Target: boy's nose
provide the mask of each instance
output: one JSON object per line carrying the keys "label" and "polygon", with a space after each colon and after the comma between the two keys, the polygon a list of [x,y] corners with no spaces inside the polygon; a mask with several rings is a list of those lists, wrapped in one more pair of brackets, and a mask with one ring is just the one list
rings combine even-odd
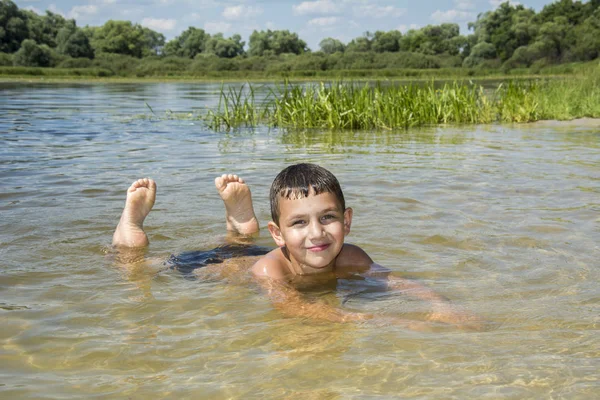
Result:
{"label": "boy's nose", "polygon": [[309,233],[311,238],[319,238],[323,236],[324,231],[322,225],[319,223],[311,223],[309,229]]}

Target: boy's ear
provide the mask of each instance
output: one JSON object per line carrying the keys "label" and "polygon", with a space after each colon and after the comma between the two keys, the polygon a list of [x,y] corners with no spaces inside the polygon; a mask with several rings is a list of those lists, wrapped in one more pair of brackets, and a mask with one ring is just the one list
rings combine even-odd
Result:
{"label": "boy's ear", "polygon": [[345,209],[344,214],[344,230],[346,236],[350,233],[351,223],[352,223],[353,209],[349,207]]}
{"label": "boy's ear", "polygon": [[270,221],[267,226],[270,233],[275,242],[278,247],[284,247],[285,245],[285,241],[281,235],[281,231],[278,226],[274,222]]}

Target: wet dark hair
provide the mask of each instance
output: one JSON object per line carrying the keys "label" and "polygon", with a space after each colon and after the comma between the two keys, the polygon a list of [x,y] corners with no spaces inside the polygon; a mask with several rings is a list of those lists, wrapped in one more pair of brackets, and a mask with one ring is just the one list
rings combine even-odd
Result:
{"label": "wet dark hair", "polygon": [[271,215],[273,222],[279,225],[280,212],[279,207],[279,202],[281,198],[290,199],[296,199],[308,197],[311,189],[315,195],[323,193],[331,193],[335,195],[342,210],[345,210],[345,202],[342,190],[336,177],[330,172],[324,168],[314,164],[306,163],[301,163],[289,166],[280,172],[272,183],[270,191],[270,197]]}

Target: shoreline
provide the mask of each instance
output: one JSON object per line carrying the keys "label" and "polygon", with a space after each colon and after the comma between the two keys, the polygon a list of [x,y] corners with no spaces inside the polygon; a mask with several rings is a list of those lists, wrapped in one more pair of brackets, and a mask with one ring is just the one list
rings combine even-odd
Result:
{"label": "shoreline", "polygon": [[458,75],[423,76],[418,77],[404,76],[393,77],[377,75],[366,77],[353,77],[346,79],[342,76],[284,77],[188,77],[184,76],[170,77],[121,77],[67,76],[21,75],[0,75],[0,83],[47,83],[51,84],[70,83],[83,83],[87,84],[102,83],[144,84],[169,83],[242,83],[246,82],[275,83],[286,81],[291,82],[328,82],[337,81],[360,82],[378,81],[397,82],[463,81],[470,82],[539,79],[563,79],[568,78],[579,79],[577,74],[534,74],[512,75],[500,74],[496,75],[466,76]]}

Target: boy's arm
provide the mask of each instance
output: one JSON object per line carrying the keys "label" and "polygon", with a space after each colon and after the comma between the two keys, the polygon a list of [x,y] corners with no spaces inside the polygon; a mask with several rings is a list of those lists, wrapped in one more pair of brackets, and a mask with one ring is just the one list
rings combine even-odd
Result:
{"label": "boy's arm", "polygon": [[344,245],[344,253],[342,254],[341,267],[345,269],[352,269],[357,268],[357,272],[362,275],[382,279],[387,279],[388,289],[397,289],[415,298],[429,302],[432,306],[432,310],[427,319],[433,321],[446,323],[469,329],[482,329],[483,325],[483,321],[477,316],[459,307],[452,304],[450,300],[439,294],[426,286],[421,284],[416,281],[391,275],[391,270],[376,263],[369,257],[367,253],[358,246],[350,245]]}
{"label": "boy's arm", "polygon": [[370,269],[365,275],[376,277],[387,277],[388,288],[400,290],[404,293],[415,298],[429,302],[432,307],[432,311],[428,316],[426,320],[446,323],[469,329],[482,330],[484,323],[481,318],[453,304],[450,300],[424,285],[414,280],[393,276],[390,270],[378,264],[373,263]]}
{"label": "boy's arm", "polygon": [[350,312],[330,305],[320,301],[308,302],[299,291],[282,281],[263,276],[257,279],[266,292],[275,307],[284,314],[291,317],[302,317],[333,322],[342,322],[363,321],[372,319],[373,315],[364,313]]}
{"label": "boy's arm", "polygon": [[307,301],[301,293],[283,281],[262,276],[258,278],[261,285],[266,291],[275,307],[284,314],[291,317],[300,317],[333,322],[343,322],[368,321],[377,324],[387,325],[391,324],[417,331],[429,331],[432,329],[431,325],[425,322],[411,320],[395,317],[376,316],[372,314],[354,312],[350,312],[330,305],[320,301],[312,302]]}
{"label": "boy's arm", "polygon": [[348,322],[372,320],[376,323],[400,325],[409,329],[425,331],[431,329],[428,324],[421,322],[392,317],[377,317],[371,314],[347,311],[320,301],[308,301],[301,293],[286,282],[287,277],[284,270],[278,262],[276,256],[270,254],[260,259],[252,268],[252,272],[271,300],[274,306],[284,314],[293,317],[301,317],[334,322]]}

